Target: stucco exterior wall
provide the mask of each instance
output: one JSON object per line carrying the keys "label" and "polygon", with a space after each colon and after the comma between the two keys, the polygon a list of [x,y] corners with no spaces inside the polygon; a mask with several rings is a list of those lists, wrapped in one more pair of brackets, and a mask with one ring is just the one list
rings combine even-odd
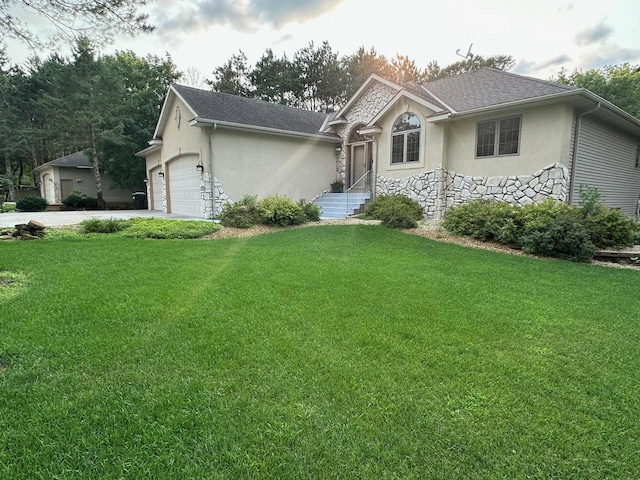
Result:
{"label": "stucco exterior wall", "polygon": [[[411,100],[406,99],[395,104],[377,124],[383,129],[378,139],[377,174],[390,178],[403,178],[427,170],[435,170],[442,162],[444,128],[438,125],[428,124],[425,119],[434,112]],[[393,124],[400,115],[407,112],[413,113],[418,116],[421,123],[420,148],[419,161],[414,163],[398,164],[391,164],[391,144]]]}
{"label": "stucco exterior wall", "polygon": [[[569,166],[570,162],[570,146],[573,115],[573,108],[567,104],[554,105],[520,110],[505,111],[497,114],[479,116],[471,119],[455,120],[447,123],[447,153],[444,168],[466,175],[491,177],[496,176],[530,175],[550,164],[558,163]],[[476,136],[476,126],[478,122],[509,117],[521,115],[521,132],[519,154],[515,155],[475,158]]]}
{"label": "stucco exterior wall", "polygon": [[273,194],[285,195],[294,200],[304,198],[308,200],[328,189],[335,178],[335,169],[336,155],[334,143],[320,141],[314,142],[308,139],[288,137],[218,128],[214,135],[214,174],[219,184],[231,201],[236,201],[246,194],[257,195],[260,199]]}
{"label": "stucco exterior wall", "polygon": [[[41,179],[41,195],[51,203],[60,203],[64,200],[61,185],[61,181],[71,181],[72,189],[78,190],[88,197],[97,198],[97,191],[94,173],[92,168],[81,168],[52,166],[41,170],[39,174]],[[106,202],[115,202],[132,203],[132,196],[133,190],[127,189],[112,189],[112,183],[111,178],[104,174],[101,176],[103,197]],[[49,182],[50,178],[54,182]]]}
{"label": "stucco exterior wall", "polygon": [[162,151],[161,158],[162,164],[181,155],[188,154],[198,154],[203,161],[209,157],[209,140],[208,129],[188,126],[192,115],[181,101],[174,97],[169,106],[168,113],[169,113],[165,127],[162,133]]}

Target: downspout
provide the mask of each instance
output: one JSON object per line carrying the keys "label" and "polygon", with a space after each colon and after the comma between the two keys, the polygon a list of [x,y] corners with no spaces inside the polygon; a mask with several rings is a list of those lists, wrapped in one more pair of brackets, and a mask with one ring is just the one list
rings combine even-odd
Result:
{"label": "downspout", "polygon": [[371,177],[372,175],[371,182],[371,200],[376,198],[377,175],[378,149],[378,144],[376,136],[372,136],[372,166]]}
{"label": "downspout", "polygon": [[578,115],[576,122],[575,132],[574,139],[574,146],[572,154],[571,170],[570,174],[569,185],[568,197],[567,202],[569,205],[573,204],[574,191],[576,167],[577,161],[577,155],[579,143],[579,135],[580,137],[582,118],[585,116],[595,112],[601,107],[601,102],[598,102],[595,107],[582,113]]}
{"label": "downspout", "polygon": [[217,124],[215,122],[213,125],[213,130],[210,137],[210,165],[211,185],[212,191],[211,196],[212,206],[211,204],[212,212],[212,216],[215,217],[217,212],[215,211],[216,207],[216,190],[214,172],[214,139],[216,132],[217,128]]}

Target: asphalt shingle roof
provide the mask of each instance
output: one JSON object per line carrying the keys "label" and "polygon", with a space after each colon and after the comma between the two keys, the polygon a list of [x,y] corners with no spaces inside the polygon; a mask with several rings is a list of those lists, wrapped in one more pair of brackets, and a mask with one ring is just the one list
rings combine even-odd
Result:
{"label": "asphalt shingle roof", "polygon": [[80,152],[76,152],[45,163],[37,168],[41,168],[47,166],[77,167],[91,167],[93,166],[91,161],[87,155],[81,151]]}
{"label": "asphalt shingle roof", "polygon": [[477,71],[444,78],[423,84],[426,89],[456,111],[461,112],[528,99],[541,97],[576,90],[576,87],[569,86],[525,76],[514,74],[491,68],[482,68]]}
{"label": "asphalt shingle roof", "polygon": [[213,121],[226,122],[243,125],[270,128],[297,133],[323,135],[320,131],[327,114],[271,103],[265,101],[222,93],[209,91],[180,85],[173,85],[176,91],[186,101],[197,117]]}

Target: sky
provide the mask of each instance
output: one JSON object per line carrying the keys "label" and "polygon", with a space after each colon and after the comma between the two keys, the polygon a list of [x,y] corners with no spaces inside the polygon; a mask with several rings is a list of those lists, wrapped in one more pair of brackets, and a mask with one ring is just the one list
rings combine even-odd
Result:
{"label": "sky", "polygon": [[[484,56],[503,54],[513,56],[516,62],[513,72],[546,79],[556,75],[562,67],[569,72],[625,63],[640,64],[640,0],[438,0],[404,0],[400,1],[364,0],[158,0],[145,7],[150,23],[157,27],[154,33],[133,38],[117,38],[114,43],[102,49],[101,53],[112,53],[118,50],[132,50],[139,56],[169,54],[180,71],[191,71],[204,78],[212,78],[211,72],[241,50],[247,55],[249,65],[255,64],[268,47],[278,56],[286,54],[290,59],[295,52],[313,42],[319,46],[325,39],[339,56],[354,54],[361,45],[391,59],[397,54],[408,56],[422,69],[434,59],[442,67],[458,61],[471,49],[471,53]],[[12,63],[20,63],[33,54],[15,41],[8,39],[8,53]],[[35,28],[45,28],[41,18],[24,17]],[[68,56],[69,49],[59,51]]]}

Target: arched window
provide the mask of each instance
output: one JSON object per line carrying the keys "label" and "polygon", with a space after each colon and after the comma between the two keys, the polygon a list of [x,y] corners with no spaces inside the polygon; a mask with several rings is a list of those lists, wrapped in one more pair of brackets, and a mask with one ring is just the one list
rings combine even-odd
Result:
{"label": "arched window", "polygon": [[395,164],[415,162],[419,162],[420,137],[421,125],[418,116],[412,113],[407,112],[399,116],[393,124],[392,135],[392,142],[391,163]]}

